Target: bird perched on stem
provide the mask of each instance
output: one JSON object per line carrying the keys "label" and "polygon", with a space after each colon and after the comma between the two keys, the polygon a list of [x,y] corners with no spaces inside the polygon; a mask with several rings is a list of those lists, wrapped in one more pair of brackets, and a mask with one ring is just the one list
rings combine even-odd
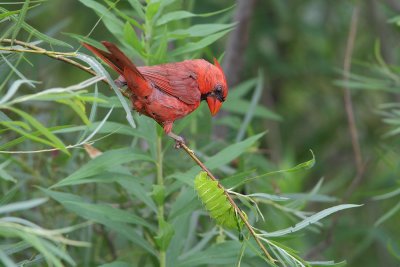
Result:
{"label": "bird perched on stem", "polygon": [[228,89],[224,73],[218,61],[214,58],[214,65],[202,59],[187,60],[183,61],[152,66],[146,66],[138,67],[115,45],[106,41],[101,42],[109,52],[105,51],[83,42],[84,46],[104,61],[120,75],[115,81],[117,85],[121,87],[127,85],[131,93],[131,100],[134,109],[138,112],[152,118],[163,127],[166,134],[175,139],[178,144],[183,142],[183,138],[173,133],[172,128],[174,121],[187,115],[199,107],[201,101],[206,100],[210,111],[213,116],[217,114],[228,93]]}

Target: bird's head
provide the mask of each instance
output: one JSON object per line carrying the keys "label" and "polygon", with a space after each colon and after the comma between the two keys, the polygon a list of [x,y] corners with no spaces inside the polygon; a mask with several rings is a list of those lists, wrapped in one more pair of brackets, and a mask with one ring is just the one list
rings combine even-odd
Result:
{"label": "bird's head", "polygon": [[202,93],[202,100],[206,100],[210,111],[212,116],[215,116],[218,112],[226,98],[228,93],[228,88],[224,72],[218,61],[214,57],[214,64],[211,69],[206,78],[207,82],[207,92]]}

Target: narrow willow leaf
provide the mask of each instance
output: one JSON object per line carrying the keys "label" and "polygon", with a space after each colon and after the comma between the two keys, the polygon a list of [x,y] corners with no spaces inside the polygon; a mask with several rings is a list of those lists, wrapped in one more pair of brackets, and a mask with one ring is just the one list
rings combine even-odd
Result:
{"label": "narrow willow leaf", "polygon": [[374,225],[376,227],[380,225],[384,222],[386,221],[394,215],[400,210],[400,202],[392,208],[377,220]]}
{"label": "narrow willow leaf", "polygon": [[[217,168],[224,165],[228,163],[242,154],[266,133],[261,133],[250,137],[238,143],[233,144],[225,148],[213,156],[208,158],[205,164],[207,168],[212,169]],[[193,177],[198,173],[200,168],[198,166],[194,166],[188,171],[184,173],[176,173],[168,177],[174,177],[179,180],[188,184],[192,185],[192,181]]]}
{"label": "narrow willow leaf", "polygon": [[64,152],[64,153],[69,154],[69,153],[65,146],[63,142],[37,120],[34,117],[23,111],[18,109],[9,107],[8,109],[9,109],[23,118],[36,129],[40,132],[51,142],[53,146],[59,149]]}
{"label": "narrow willow leaf", "polygon": [[[38,137],[38,134],[35,134],[35,135],[25,131],[20,128],[15,126],[15,124],[20,125],[18,122],[10,122],[0,121],[0,125],[1,124],[10,129],[14,131],[19,134],[26,139],[29,139],[33,141],[47,145],[51,147],[54,147],[54,144],[45,139]],[[3,145],[9,147],[9,144],[7,143]],[[42,132],[39,133],[42,134]]]}
{"label": "narrow willow leaf", "polygon": [[258,71],[258,75],[257,86],[256,86],[251,100],[250,107],[247,111],[242,122],[236,137],[235,141],[237,142],[241,141],[244,137],[247,129],[252,119],[255,112],[255,110],[261,97],[263,89],[264,89],[264,76],[263,71],[264,70],[260,69]]}
{"label": "narrow willow leaf", "polygon": [[10,11],[1,13],[0,16],[0,20],[1,20],[12,15],[18,14],[20,11],[21,10],[16,10],[14,11]]}
{"label": "narrow willow leaf", "polygon": [[133,180],[134,177],[127,177],[127,179],[118,179],[117,182],[118,183],[130,194],[134,196],[141,201],[146,204],[147,208],[148,207],[156,213],[157,213],[157,207],[153,200],[149,195],[149,193],[145,188],[145,187],[141,185],[138,181]]}
{"label": "narrow willow leaf", "polygon": [[179,39],[179,36],[186,37],[201,37],[208,36],[215,33],[230,29],[230,30],[237,24],[235,23],[230,23],[228,24],[197,24],[186,29],[180,29],[173,31],[168,32],[168,35],[172,37],[178,37]]}
{"label": "narrow willow leaf", "polygon": [[[82,217],[102,224],[118,233],[121,237],[125,238],[138,245],[153,255],[157,255],[153,247],[141,236],[137,233],[137,229],[128,225],[125,223],[115,221],[111,218],[106,216],[100,211],[100,213],[95,210],[79,208],[79,203],[86,203],[82,197],[76,195],[48,190],[49,189],[40,188],[40,190],[50,197],[58,202],[63,205],[66,204],[65,207],[71,211]],[[69,202],[73,202],[77,205],[68,205]],[[98,205],[97,203],[92,205]],[[123,220],[122,216],[120,219]]]}
{"label": "narrow willow leaf", "polygon": [[116,34],[120,37],[122,37],[122,30],[124,25],[122,21],[117,18],[110,10],[101,4],[97,1],[91,0],[79,0],[81,3],[95,11],[98,15],[100,17],[101,17],[105,25],[109,30],[111,33]]}
{"label": "narrow willow leaf", "polygon": [[4,250],[4,252],[8,255],[14,254],[22,251],[26,249],[31,247],[31,245],[26,242],[22,241],[14,243],[7,245],[7,246]]}
{"label": "narrow willow leaf", "polygon": [[269,237],[275,237],[282,236],[296,232],[309,226],[328,216],[333,213],[337,212],[341,210],[358,207],[363,206],[361,205],[347,204],[343,204],[341,205],[335,206],[324,210],[317,213],[309,217],[298,223],[293,227],[290,227],[285,229],[272,232],[268,232],[262,231],[263,232],[262,236]]}
{"label": "narrow willow leaf", "polygon": [[381,195],[376,196],[371,199],[375,200],[382,200],[391,198],[400,194],[400,188],[399,188],[395,190]]}
{"label": "narrow willow leaf", "polygon": [[143,7],[140,1],[134,0],[128,0],[129,4],[133,7],[140,18],[144,20],[145,18],[145,14],[143,8]]}
{"label": "narrow willow leaf", "polygon": [[129,22],[126,22],[123,30],[124,36],[124,40],[140,54],[143,55],[144,49],[136,33],[133,28]]}
{"label": "narrow willow leaf", "polygon": [[44,203],[49,199],[46,198],[40,198],[36,199],[33,199],[26,201],[17,202],[6,205],[0,206],[0,214],[3,213],[7,213],[14,212],[22,210],[30,209],[38,206]]}
{"label": "narrow willow leaf", "polygon": [[210,265],[214,266],[218,264],[219,265],[234,266],[237,260],[238,252],[241,248],[241,243],[234,241],[226,241],[226,242],[215,244],[202,251],[197,252],[190,255],[184,258],[180,258],[178,263],[174,266],[178,267],[199,266]]}
{"label": "narrow willow leaf", "polygon": [[135,153],[133,149],[129,148],[123,148],[105,152],[101,155],[93,159],[87,163],[70,175],[57,183],[50,188],[53,188],[70,185],[74,185],[76,183],[81,179],[98,174],[111,169],[117,166],[127,162],[139,160],[153,161],[153,159],[145,155]]}
{"label": "narrow willow leaf", "polygon": [[[207,17],[217,15],[225,12],[233,8],[236,5],[233,5],[229,7],[218,11],[207,13],[200,14],[196,14],[186,11],[182,10],[166,13],[158,19],[156,26],[158,26],[177,20],[181,20],[185,18],[196,17]],[[133,1],[135,0],[130,0]]]}
{"label": "narrow willow leaf", "polygon": [[253,89],[254,89],[258,81],[258,77],[257,77],[242,82],[234,87],[229,89],[229,100],[236,99],[240,99],[242,98]]}
{"label": "narrow willow leaf", "polygon": [[152,20],[160,9],[161,1],[152,1],[147,4],[146,9],[145,16],[147,21],[152,21]]}
{"label": "narrow willow leaf", "polygon": [[254,198],[269,199],[267,200],[278,201],[285,201],[290,200],[290,198],[282,196],[275,195],[264,193],[252,193],[254,194],[250,194],[246,195],[246,196]]}
{"label": "narrow willow leaf", "polygon": [[10,257],[8,257],[8,256],[4,251],[0,249],[0,262],[1,262],[5,265],[3,266],[12,267],[17,267],[18,265],[14,263]]}
{"label": "narrow willow leaf", "polygon": [[166,61],[168,46],[168,32],[166,27],[163,32],[162,38],[159,39],[158,42],[156,42],[154,46],[157,48],[154,54],[154,56],[151,56],[152,62],[156,62],[158,64],[163,63]]}
{"label": "narrow willow leaf", "polygon": [[94,130],[98,129],[97,133],[103,133],[105,134],[112,133],[142,138],[149,141],[149,136],[139,131],[132,131],[131,127],[121,123],[109,121],[106,121],[99,129],[99,125],[103,123],[102,122],[96,121],[91,124],[86,126],[84,125],[79,126],[67,127],[60,128],[60,130],[55,130],[54,133],[67,133],[81,131],[86,129],[91,132],[96,131]]}
{"label": "narrow willow leaf", "polygon": [[201,49],[210,45],[227,34],[227,33],[231,31],[232,30],[226,30],[221,32],[220,32],[207,36],[196,42],[189,42],[173,51],[171,54],[172,56],[176,56],[195,51],[201,50]]}
{"label": "narrow willow leaf", "polygon": [[131,267],[131,263],[120,261],[114,261],[112,262],[100,265],[97,267]]}
{"label": "narrow willow leaf", "polygon": [[[232,100],[226,101],[222,107],[222,109],[230,112],[239,114],[243,115],[247,115],[247,110],[251,108],[251,103],[248,101],[241,99],[234,99]],[[277,120],[277,121],[281,121],[282,117],[276,113],[270,110],[263,106],[259,106],[261,105],[255,107],[254,114],[255,117]]]}
{"label": "narrow willow leaf", "polygon": [[85,106],[79,100],[75,99],[57,99],[59,100],[55,100],[55,102],[63,104],[69,106],[79,117],[83,122],[84,124],[88,124],[90,123],[85,111]]}
{"label": "narrow willow leaf", "polygon": [[[32,35],[36,37],[41,40],[53,45],[63,46],[64,47],[73,48],[72,46],[64,42],[51,37],[44,34],[34,28],[25,22],[22,23],[22,28]],[[2,7],[0,7],[0,11],[3,12],[8,12],[8,10]],[[14,16],[10,16],[10,17],[12,20],[17,21],[18,19]]]}
{"label": "narrow willow leaf", "polygon": [[136,20],[132,17],[127,15],[122,11],[117,8],[116,7],[116,2],[113,2],[109,0],[104,0],[107,4],[119,17],[135,26],[136,27],[142,30],[143,30],[143,28],[141,24]]}
{"label": "narrow willow leaf", "polygon": [[29,6],[30,0],[25,0],[19,14],[18,19],[15,25],[14,26],[14,30],[12,36],[13,41],[15,39],[16,39],[21,28],[23,23],[24,23],[25,17]]}
{"label": "narrow willow leaf", "polygon": [[[97,204],[86,203],[79,201],[80,202],[70,201],[62,201],[62,205],[73,211],[81,210],[79,214],[87,213],[88,214],[96,214],[99,216],[103,216],[108,219],[118,222],[130,223],[132,224],[141,225],[146,227],[155,232],[156,228],[144,219],[136,215],[131,212],[125,211],[111,206],[95,203]],[[90,219],[90,216],[86,217]]]}
{"label": "narrow willow leaf", "polygon": [[[11,147],[19,144],[30,138],[27,136],[23,135],[23,136],[16,138],[10,141],[0,145],[0,150],[2,150],[7,149]],[[70,126],[69,125],[65,125],[63,126],[58,126],[47,128],[50,131],[54,133],[56,133],[57,130],[66,128],[70,128]],[[42,134],[40,131],[30,132],[30,136],[35,137],[41,136]],[[51,143],[43,139],[41,139],[41,141],[45,141],[47,145]],[[0,117],[0,122],[1,120],[1,115]]]}
{"label": "narrow willow leaf", "polygon": [[20,77],[20,79],[27,82],[30,86],[35,88],[34,82],[35,83],[39,83],[29,80],[12,64],[2,55],[1,56],[6,63],[12,70],[16,75]]}
{"label": "narrow willow leaf", "polygon": [[334,266],[332,267],[343,267],[347,265],[346,261],[344,261],[336,263],[333,261],[308,261],[310,262],[306,262],[313,267]]}
{"label": "narrow willow leaf", "polygon": [[0,179],[2,179],[6,181],[10,181],[14,183],[17,183],[17,180],[7,172],[6,172],[5,168],[11,163],[11,160],[7,160],[2,163],[0,163]]}
{"label": "narrow willow leaf", "polygon": [[84,144],[88,142],[90,141],[88,140],[91,140],[94,136],[103,126],[111,114],[113,110],[113,108],[112,107],[103,119],[90,135],[84,139],[84,140],[79,143]]}
{"label": "narrow willow leaf", "polygon": [[38,82],[31,80],[20,79],[15,81],[14,81],[10,87],[7,92],[0,100],[0,105],[5,104],[7,104],[7,101],[13,97],[15,93],[19,90],[20,86],[25,83],[29,84],[38,83]]}

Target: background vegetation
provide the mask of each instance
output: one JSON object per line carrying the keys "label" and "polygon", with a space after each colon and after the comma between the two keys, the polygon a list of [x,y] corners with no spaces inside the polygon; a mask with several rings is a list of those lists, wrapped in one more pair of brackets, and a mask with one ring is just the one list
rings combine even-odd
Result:
{"label": "background vegetation", "polygon": [[[154,1],[60,1],[21,1],[0,2],[0,39],[15,39],[30,42],[49,51],[90,53],[80,46],[79,41],[109,40],[117,44],[138,64],[153,64],[202,57],[210,61],[213,56],[221,58],[231,89],[222,113],[212,120],[205,106],[176,124],[175,128],[215,174],[241,194],[264,193],[253,197],[265,219],[260,217],[247,197],[238,201],[256,227],[271,232],[286,229],[305,219],[309,223],[311,214],[345,203],[363,204],[363,206],[339,212],[297,232],[269,238],[268,248],[279,266],[324,265],[347,261],[348,266],[398,266],[400,262],[400,215],[399,151],[398,147],[400,68],[399,45],[400,5],[393,0],[339,1],[305,0],[298,1],[266,0],[181,1],[177,0]],[[133,122],[114,92],[94,77],[77,68],[42,54],[21,53],[22,46],[13,46],[20,52],[0,50],[0,261],[7,266],[217,266],[232,266],[240,262],[242,266],[262,266],[266,264],[251,240],[243,249],[237,232],[216,227],[195,195],[192,182],[199,170],[184,152],[173,149],[173,144],[150,119],[133,113]],[[81,54],[79,63],[90,64],[101,75],[108,75],[97,63]],[[316,163],[312,166],[310,148],[315,155]],[[241,181],[252,177],[258,177],[243,185]],[[1,42],[2,47],[10,47],[10,43]]]}

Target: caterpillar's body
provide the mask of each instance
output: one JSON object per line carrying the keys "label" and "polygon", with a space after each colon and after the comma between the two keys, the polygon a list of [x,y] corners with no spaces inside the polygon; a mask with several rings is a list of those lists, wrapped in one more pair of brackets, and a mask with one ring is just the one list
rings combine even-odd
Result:
{"label": "caterpillar's body", "polygon": [[235,212],[234,208],[229,201],[226,196],[223,189],[218,186],[218,181],[214,181],[209,178],[206,172],[200,172],[196,177],[194,181],[195,188],[200,198],[209,212],[210,216],[215,220],[217,224],[227,228],[236,229],[241,230],[243,223],[239,216]]}

